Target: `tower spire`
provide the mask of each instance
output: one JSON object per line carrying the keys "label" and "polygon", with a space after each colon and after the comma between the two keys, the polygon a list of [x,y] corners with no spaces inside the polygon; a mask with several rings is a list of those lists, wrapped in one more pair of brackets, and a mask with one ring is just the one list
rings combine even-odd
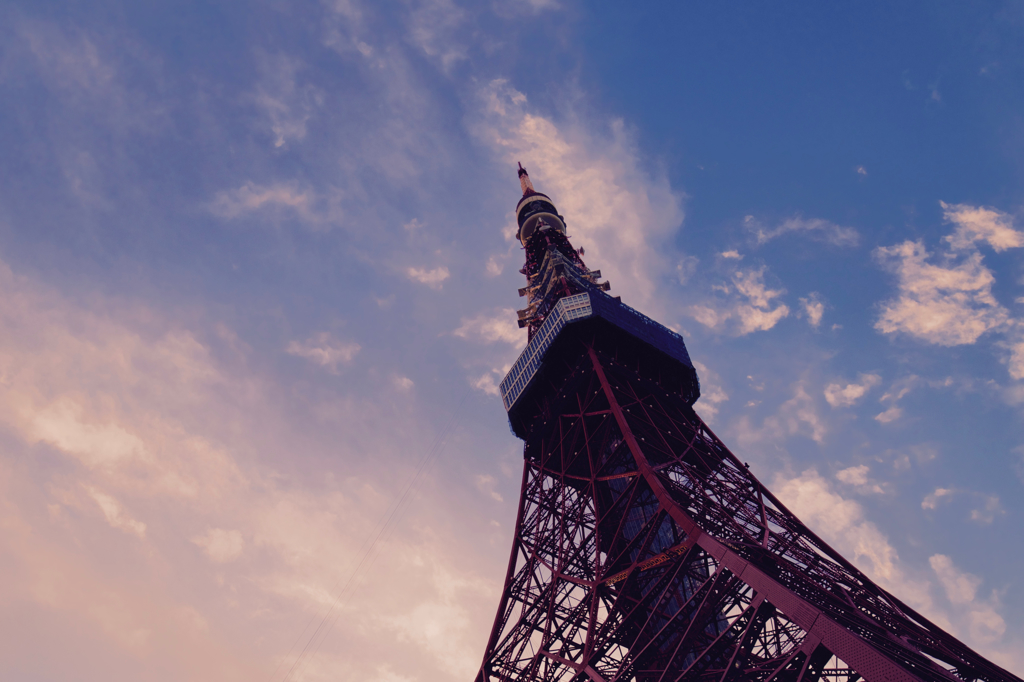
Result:
{"label": "tower spire", "polygon": [[521,185],[524,198],[529,195],[535,193],[533,185],[526,170],[520,162],[518,173]]}
{"label": "tower spire", "polygon": [[519,312],[519,327],[528,327],[528,338],[531,339],[554,307],[561,299],[589,291],[607,291],[610,287],[609,282],[598,283],[601,273],[587,268],[582,259],[583,250],[576,251],[566,235],[565,222],[549,196],[535,190],[527,172],[520,162],[518,172],[523,195],[517,206],[516,212],[519,228],[517,236],[526,250],[526,264],[521,271],[527,278],[527,286],[519,290],[520,296],[527,296],[528,306]]}

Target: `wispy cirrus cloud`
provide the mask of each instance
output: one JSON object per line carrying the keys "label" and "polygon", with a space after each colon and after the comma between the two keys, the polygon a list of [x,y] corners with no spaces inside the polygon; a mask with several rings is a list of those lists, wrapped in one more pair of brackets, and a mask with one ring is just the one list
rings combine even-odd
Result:
{"label": "wispy cirrus cloud", "polygon": [[[472,624],[491,615],[493,587],[454,561],[436,498],[422,504],[416,522],[435,530],[397,531],[380,547],[372,581],[357,573],[359,589],[340,600],[336,584],[357,564],[365,536],[388,506],[390,481],[405,476],[408,453],[422,451],[422,430],[403,427],[416,413],[404,406],[399,415],[387,407],[395,387],[375,379],[349,399],[312,400],[295,387],[218,358],[231,357],[153,310],[108,300],[76,301],[12,272],[0,262],[0,321],[9,332],[0,339],[0,428],[7,444],[0,456],[0,511],[6,530],[0,542],[7,568],[0,595],[6,606],[1,622],[25,613],[75,626],[98,655],[122,663],[143,655],[168,673],[155,679],[204,678],[213,664],[224,681],[267,677],[279,662],[308,676],[329,668],[372,680],[386,641],[404,653],[391,659],[394,670],[434,670],[434,675],[470,675],[477,664],[481,643]],[[344,619],[324,622],[368,653],[365,657],[338,656],[336,639],[315,660],[288,650],[299,633],[290,622],[351,613],[374,614],[353,631]],[[295,346],[296,354],[326,367],[352,360],[356,350],[330,336],[316,335]],[[287,463],[311,449],[329,453],[331,471],[346,463],[345,477],[321,476],[310,482]],[[307,402],[300,410],[333,425],[329,444],[313,429],[287,425],[281,418],[285,402]],[[451,650],[437,651],[438,636],[414,633],[422,627],[456,642]],[[238,599],[254,607],[237,620]],[[280,612],[300,616],[283,625],[277,621]],[[251,627],[260,633],[254,648]],[[111,565],[130,573],[129,581]]]}
{"label": "wispy cirrus cloud", "polygon": [[297,182],[278,182],[267,185],[260,185],[250,181],[234,189],[218,191],[208,206],[211,213],[221,218],[232,220],[253,214],[275,219],[290,215],[310,225],[321,227],[340,223],[343,215],[338,194],[322,195],[308,187],[301,187]]}
{"label": "wispy cirrus cloud", "polygon": [[991,524],[999,516],[1006,515],[998,495],[983,493],[951,487],[949,488],[938,487],[932,492],[925,496],[921,504],[922,509],[928,511],[934,511],[944,504],[948,504],[957,497],[976,501],[971,506],[968,516],[970,520],[983,525]]}
{"label": "wispy cirrus cloud", "polygon": [[860,240],[859,232],[855,228],[842,226],[826,220],[816,218],[806,219],[798,215],[783,220],[774,227],[768,227],[753,215],[746,215],[743,221],[744,227],[753,234],[758,244],[763,244],[787,234],[801,234],[816,241],[820,241],[839,247],[853,247],[858,245]]}
{"label": "wispy cirrus cloud", "polygon": [[337,373],[340,365],[349,364],[361,350],[361,346],[354,342],[343,342],[337,339],[329,332],[321,332],[303,341],[294,340],[289,343],[284,351],[290,355],[301,357],[325,368],[332,373]]}
{"label": "wispy cirrus cloud", "polygon": [[323,90],[310,83],[300,83],[299,74],[306,67],[298,58],[284,54],[273,55],[260,52],[256,60],[260,70],[260,80],[250,97],[263,112],[269,124],[275,147],[282,148],[290,141],[301,141],[306,135],[307,123],[317,109],[323,105],[325,98]]}
{"label": "wispy cirrus cloud", "polygon": [[433,289],[440,290],[443,286],[443,282],[447,280],[450,276],[450,270],[445,266],[440,266],[431,269],[426,267],[411,266],[406,269],[405,274],[411,280],[427,286]]}

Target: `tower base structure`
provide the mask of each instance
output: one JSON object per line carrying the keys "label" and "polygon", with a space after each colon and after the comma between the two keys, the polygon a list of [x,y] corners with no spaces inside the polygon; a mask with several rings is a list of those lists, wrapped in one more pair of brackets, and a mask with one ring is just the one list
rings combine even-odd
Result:
{"label": "tower base structure", "polygon": [[521,498],[510,560],[498,611],[476,682],[507,681],[671,682],[680,680],[790,682],[820,680],[885,682],[1022,681],[971,650],[878,586],[814,534],[755,478],[692,410],[700,388],[681,337],[598,290],[559,299],[501,386],[513,432],[525,441]]}

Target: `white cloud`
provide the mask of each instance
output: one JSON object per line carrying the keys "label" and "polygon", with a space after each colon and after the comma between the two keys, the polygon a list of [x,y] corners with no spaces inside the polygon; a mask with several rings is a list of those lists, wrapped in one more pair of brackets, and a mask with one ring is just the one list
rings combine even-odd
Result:
{"label": "white cloud", "polygon": [[694,361],[693,364],[697,371],[700,382],[701,394],[698,408],[704,420],[710,424],[718,414],[720,404],[728,400],[729,396],[720,384],[721,378],[702,363]]}
{"label": "white cloud", "polygon": [[943,238],[953,249],[960,250],[972,249],[977,241],[987,242],[997,252],[1024,246],[1024,233],[1013,229],[1012,218],[1008,215],[992,209],[981,207],[974,207],[964,204],[948,204],[940,201],[946,221],[957,226],[953,233]]}
{"label": "white cloud", "polygon": [[272,215],[279,215],[281,211],[288,210],[306,222],[314,225],[321,226],[327,223],[340,221],[341,213],[337,197],[322,198],[309,188],[301,188],[295,182],[279,182],[267,186],[259,185],[250,181],[235,189],[218,192],[209,206],[210,211],[215,215],[227,219],[236,219],[243,215],[258,212],[266,212]]}
{"label": "white cloud", "polygon": [[498,502],[504,502],[503,498],[495,489],[496,483],[496,479],[490,475],[480,474],[475,477],[474,481],[478,490],[492,499]]}
{"label": "white cloud", "polygon": [[876,374],[861,374],[857,383],[850,382],[844,386],[838,383],[830,383],[824,390],[826,401],[833,407],[851,407],[871,389],[881,383],[881,377]]}
{"label": "white cloud", "polygon": [[856,167],[855,172],[859,175],[863,177],[867,177],[868,173],[865,167],[861,165]]}
{"label": "white cloud", "polygon": [[499,276],[502,272],[503,268],[502,264],[498,262],[494,256],[489,257],[485,267],[487,275],[491,277]]}
{"label": "white cloud", "polygon": [[141,539],[145,539],[146,529],[146,524],[130,517],[124,510],[122,506],[115,498],[92,487],[87,486],[86,490],[100,508],[110,526],[134,535]]}
{"label": "white cloud", "polygon": [[966,614],[967,628],[972,638],[976,641],[988,644],[1000,640],[1006,632],[1005,621],[997,610],[999,606],[998,595],[994,592],[988,600],[977,600],[977,591],[982,583],[981,579],[974,575],[957,569],[950,557],[940,554],[929,557],[929,562],[944,589],[947,597],[952,604],[962,607]]}
{"label": "white cloud", "polygon": [[932,510],[936,509],[939,503],[946,500],[955,492],[953,489],[949,489],[938,487],[931,493],[924,498],[921,505],[922,509],[928,510]]}
{"label": "white cloud", "polygon": [[510,344],[518,348],[526,346],[526,330],[518,328],[516,311],[509,309],[500,309],[491,314],[483,313],[473,318],[463,318],[460,326],[452,333],[460,338],[480,340],[485,343],[502,342]]}
{"label": "white cloud", "polygon": [[500,397],[499,381],[500,377],[494,371],[490,371],[471,381],[471,385],[475,388],[482,391],[486,394],[491,396]]}
{"label": "white cloud", "polygon": [[261,78],[252,99],[269,120],[275,147],[284,147],[289,140],[302,140],[306,135],[306,125],[316,109],[323,105],[325,92],[311,84],[300,85],[296,75],[305,67],[300,60],[283,54],[273,56],[260,53],[256,61],[261,71]]}
{"label": "white cloud", "polygon": [[692,306],[689,312],[701,324],[716,330],[730,328],[738,335],[743,335],[758,331],[765,331],[771,329],[791,312],[786,304],[780,303],[773,308],[773,300],[785,293],[783,289],[776,290],[768,288],[764,281],[766,267],[756,269],[735,271],[732,276],[732,284],[720,287],[724,294],[731,295],[731,300],[724,305],[713,307],[709,304],[700,304]]}
{"label": "white cloud", "polygon": [[108,468],[116,466],[132,458],[146,455],[143,441],[116,423],[91,423],[83,417],[84,407],[69,397],[64,397],[36,411],[30,418],[30,431],[32,439],[46,442],[75,457],[90,468]]}
{"label": "white cloud", "polygon": [[793,479],[776,478],[773,489],[780,499],[802,520],[845,556],[853,560],[869,577],[914,605],[928,605],[927,584],[922,585],[906,580],[895,549],[884,534],[872,523],[865,519],[862,507],[854,501],[845,499],[830,489],[829,483],[812,468]]}
{"label": "white cloud", "polygon": [[696,272],[700,260],[693,256],[683,256],[676,265],[676,278],[679,283],[685,285]]}
{"label": "white cloud", "polygon": [[990,524],[995,520],[996,516],[1000,516],[1006,513],[1001,504],[999,496],[994,494],[988,494],[967,490],[939,487],[923,499],[921,506],[923,510],[936,510],[940,504],[950,502],[955,496],[973,498],[981,503],[978,507],[971,509],[968,516],[969,520],[985,525]]}
{"label": "white cloud", "polygon": [[412,280],[426,285],[434,289],[441,289],[444,281],[450,277],[450,272],[446,266],[440,266],[433,269],[429,269],[418,267],[411,267],[407,268],[406,273],[407,277]]}
{"label": "white cloud", "polygon": [[333,373],[337,373],[340,365],[349,364],[362,348],[358,343],[351,342],[345,343],[336,339],[328,332],[321,332],[302,342],[295,340],[291,341],[285,349],[288,354],[304,358],[327,369]]}
{"label": "white cloud", "polygon": [[820,294],[816,292],[812,292],[805,298],[800,298],[799,301],[802,307],[802,315],[806,316],[811,327],[817,329],[820,325],[825,308],[825,304]]}
{"label": "white cloud", "polygon": [[742,260],[743,256],[736,250],[730,250],[722,252],[718,255],[725,259]]}
{"label": "white cloud", "polygon": [[1009,374],[1013,379],[1018,380],[1024,379],[1024,339],[1019,339],[1007,344],[1011,353],[1007,360]]}
{"label": "white cloud", "polygon": [[992,295],[993,275],[982,263],[982,255],[976,252],[957,262],[947,258],[945,263],[936,265],[927,262],[930,257],[922,243],[907,241],[897,246],[876,248],[875,255],[884,265],[898,276],[898,297],[883,304],[882,313],[874,327],[884,333],[902,332],[931,343],[947,346],[975,343],[982,334],[1005,325],[1008,319],[1007,312]]}
{"label": "white cloud", "polygon": [[837,472],[836,477],[839,480],[850,485],[865,485],[868,480],[867,474],[871,471],[867,465],[861,465],[852,467]]}
{"label": "white cloud", "polygon": [[414,381],[410,378],[402,375],[394,374],[391,378],[393,386],[400,392],[407,393],[412,390],[415,385]]}
{"label": "white cloud", "polygon": [[849,227],[845,227],[820,219],[805,219],[800,216],[796,216],[786,219],[774,228],[768,228],[753,216],[747,215],[744,219],[744,226],[749,230],[754,233],[758,244],[763,244],[784,234],[791,233],[802,233],[816,240],[823,241],[836,246],[847,247],[856,246],[859,242],[860,236],[856,229]]}
{"label": "white cloud", "polygon": [[458,62],[466,59],[468,47],[465,43],[466,33],[463,27],[466,17],[466,12],[451,0],[428,0],[418,4],[409,16],[408,25],[411,42],[421,49],[425,55],[436,60],[445,72]]}
{"label": "white cloud", "polygon": [[737,433],[738,442],[747,447],[762,447],[767,443],[777,443],[795,435],[803,435],[820,444],[824,442],[829,427],[819,414],[816,403],[807,390],[804,382],[798,382],[794,387],[794,396],[780,405],[777,413],[764,420],[760,428],[752,427],[746,415],[741,419]]}
{"label": "white cloud", "polygon": [[902,416],[903,412],[902,408],[896,405],[893,405],[888,408],[874,417],[874,419],[884,424],[894,421]]}
{"label": "white cloud", "polygon": [[241,532],[237,530],[228,530],[217,528],[209,528],[206,534],[192,538],[191,542],[202,548],[211,561],[218,563],[228,563],[237,559],[241,556],[244,546],[244,542]]}
{"label": "white cloud", "polygon": [[859,465],[841,470],[836,473],[836,479],[843,483],[852,487],[862,494],[884,494],[886,490],[884,485],[872,479],[868,475],[871,469],[866,465]]}
{"label": "white cloud", "polygon": [[981,579],[968,573],[958,571],[954,566],[952,561],[948,556],[937,554],[929,557],[929,563],[939,578],[950,601],[956,604],[964,604],[972,602],[975,598],[977,589],[981,583]]}
{"label": "white cloud", "polygon": [[993,522],[996,516],[1004,515],[1007,512],[1002,508],[999,496],[994,494],[988,495],[981,495],[982,501],[982,506],[971,510],[969,518],[973,521],[983,524],[989,524]]}

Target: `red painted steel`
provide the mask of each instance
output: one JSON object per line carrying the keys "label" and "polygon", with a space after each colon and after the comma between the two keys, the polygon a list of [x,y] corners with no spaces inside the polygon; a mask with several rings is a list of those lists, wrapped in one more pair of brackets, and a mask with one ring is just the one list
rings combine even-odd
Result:
{"label": "red painted steel", "polygon": [[881,681],[970,679],[1007,682],[1019,679],[989,662],[878,587],[810,531],[773,496],[678,397],[630,368],[629,358],[582,347],[578,363],[562,391],[553,393],[543,435],[527,440],[521,503],[506,584],[478,680],[636,680],[646,682],[674,680],[858,680]]}
{"label": "red painted steel", "polygon": [[[637,338],[597,319],[566,325],[544,357],[543,366],[514,410],[513,426],[526,440],[521,497],[505,584],[477,682],[506,681],[668,682],[681,680],[783,682],[911,682],[1023,682],[949,635],[874,583],[806,527],[717,438],[691,407],[696,395],[666,363],[683,361],[658,354]],[[579,262],[564,236],[549,229],[527,239],[527,273],[531,286],[530,332],[562,296],[590,290],[596,278]]]}

